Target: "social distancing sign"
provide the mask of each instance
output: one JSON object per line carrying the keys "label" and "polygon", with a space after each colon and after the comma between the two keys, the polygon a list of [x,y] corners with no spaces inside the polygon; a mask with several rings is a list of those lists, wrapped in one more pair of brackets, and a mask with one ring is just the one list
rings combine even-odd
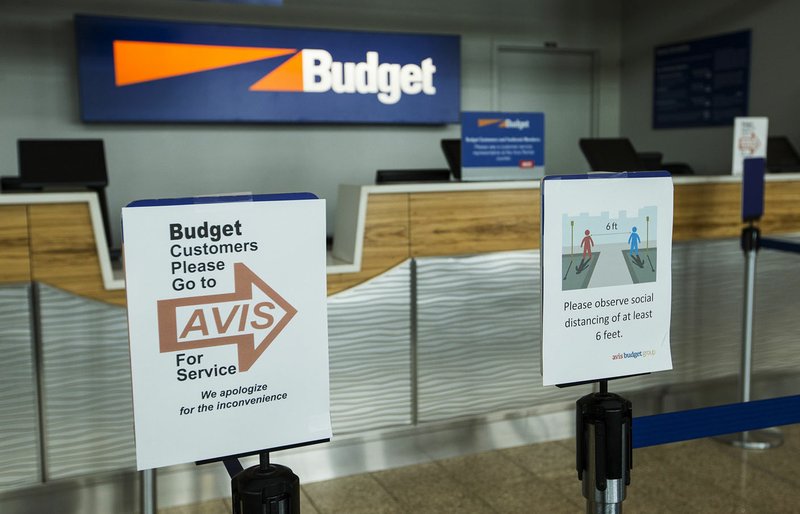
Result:
{"label": "social distancing sign", "polygon": [[330,431],[326,295],[325,202],[307,194],[143,201],[135,202],[123,210],[124,249],[134,407],[137,462],[139,470],[330,439]]}
{"label": "social distancing sign", "polygon": [[670,334],[671,299],[671,263],[673,188],[671,177],[663,172],[633,173],[546,177],[542,183],[542,369],[544,385],[565,384],[603,379],[671,369]]}

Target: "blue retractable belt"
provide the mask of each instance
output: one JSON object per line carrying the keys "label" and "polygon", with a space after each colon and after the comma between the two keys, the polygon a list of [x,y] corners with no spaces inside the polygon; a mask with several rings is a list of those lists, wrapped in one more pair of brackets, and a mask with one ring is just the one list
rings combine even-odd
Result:
{"label": "blue retractable belt", "polygon": [[790,424],[800,423],[800,395],[732,404],[633,418],[632,435],[634,448],[638,448],[687,440]]}

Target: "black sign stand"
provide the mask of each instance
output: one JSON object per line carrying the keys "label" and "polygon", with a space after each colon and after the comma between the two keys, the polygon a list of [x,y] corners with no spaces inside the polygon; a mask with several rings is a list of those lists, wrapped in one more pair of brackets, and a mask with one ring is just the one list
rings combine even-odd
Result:
{"label": "black sign stand", "polygon": [[622,503],[626,496],[626,488],[630,483],[632,463],[632,403],[618,395],[608,392],[608,380],[600,380],[600,391],[584,396],[576,402],[576,464],[578,479],[582,481],[582,491],[587,503],[586,514],[622,514]]}
{"label": "black sign stand", "polygon": [[300,491],[299,478],[288,467],[270,463],[269,452],[259,453],[259,464],[243,470],[234,476],[231,481],[233,514],[300,514]]}
{"label": "black sign stand", "polygon": [[[299,477],[288,467],[270,462],[270,452],[295,448],[328,442],[328,438],[234,455],[197,461],[197,466],[222,461],[231,479],[233,514],[300,514],[300,492]],[[259,454],[259,464],[246,469],[242,467],[239,458]]]}

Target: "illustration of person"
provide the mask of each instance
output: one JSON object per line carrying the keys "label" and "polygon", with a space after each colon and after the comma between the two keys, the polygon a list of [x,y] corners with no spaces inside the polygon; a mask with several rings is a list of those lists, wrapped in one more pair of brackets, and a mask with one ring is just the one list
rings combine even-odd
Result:
{"label": "illustration of person", "polygon": [[638,248],[640,240],[640,237],[637,232],[637,228],[634,226],[632,229],[631,235],[629,237],[628,242],[630,245],[630,256],[636,255],[637,257],[639,254]]}
{"label": "illustration of person", "polygon": [[590,232],[587,228],[585,231],[585,236],[580,243],[583,248],[583,255],[582,259],[586,259],[588,253],[589,260],[591,257],[591,248],[594,244],[593,240],[590,235]]}

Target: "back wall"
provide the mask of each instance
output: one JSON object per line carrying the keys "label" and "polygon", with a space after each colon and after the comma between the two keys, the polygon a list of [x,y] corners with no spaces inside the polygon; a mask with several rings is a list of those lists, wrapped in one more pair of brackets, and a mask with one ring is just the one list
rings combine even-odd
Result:
{"label": "back wall", "polygon": [[597,50],[596,91],[598,102],[598,133],[615,136],[619,129],[619,92],[620,22],[619,1],[561,0],[438,1],[410,0],[400,3],[387,0],[287,0],[283,8],[177,0],[33,0],[2,3],[0,14],[0,176],[17,174],[16,140],[20,138],[101,138],[105,140],[110,182],[108,193],[114,242],[118,246],[120,208],[134,199],[250,191],[254,193],[309,191],[327,199],[329,234],[339,183],[372,184],[376,169],[447,167],[438,140],[459,135],[459,126],[238,125],[234,124],[159,125],[153,124],[84,124],[80,121],[72,18],[75,13],[226,23],[454,34],[462,35],[462,109],[467,110],[493,110],[493,56],[496,44],[510,43],[542,48],[546,42],[556,42],[560,48]]}
{"label": "back wall", "polygon": [[675,0],[669,3],[625,0],[623,14],[622,92],[621,135],[630,138],[638,151],[658,150],[663,152],[665,161],[687,161],[700,174],[731,174],[733,127],[670,129],[652,130],[653,66],[654,46],[748,29],[752,29],[749,110],[749,116],[769,116],[769,134],[789,136],[796,148],[800,146],[800,68],[796,65],[800,48],[797,25],[800,15],[800,3],[795,0],[770,0],[758,2],[739,0],[709,0],[705,1]]}

